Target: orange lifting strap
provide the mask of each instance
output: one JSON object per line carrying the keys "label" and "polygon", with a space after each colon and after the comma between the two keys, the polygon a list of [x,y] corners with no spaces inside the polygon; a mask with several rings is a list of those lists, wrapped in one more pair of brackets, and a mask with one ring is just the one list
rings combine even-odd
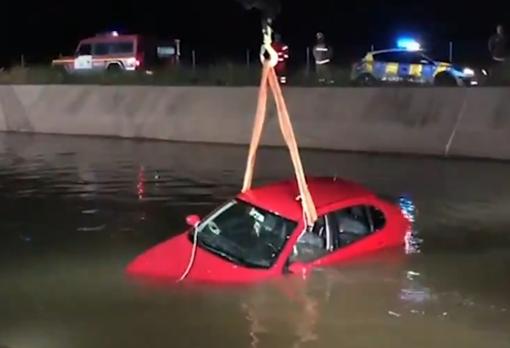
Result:
{"label": "orange lifting strap", "polygon": [[257,108],[255,120],[253,127],[252,135],[242,191],[245,192],[251,188],[256,157],[256,153],[260,142],[262,131],[266,116],[268,90],[267,87],[269,85],[273,94],[276,104],[280,129],[290,153],[300,193],[300,199],[306,224],[311,228],[317,219],[317,212],[307,185],[297,144],[287,108],[274,68],[269,61],[265,61],[263,67],[262,76],[259,91]]}

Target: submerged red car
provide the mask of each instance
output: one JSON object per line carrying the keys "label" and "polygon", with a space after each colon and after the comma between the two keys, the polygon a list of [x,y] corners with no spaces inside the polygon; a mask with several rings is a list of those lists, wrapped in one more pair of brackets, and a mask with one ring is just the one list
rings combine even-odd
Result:
{"label": "submerged red car", "polygon": [[260,281],[290,273],[302,273],[316,267],[332,265],[368,253],[387,248],[403,246],[412,229],[412,220],[409,210],[397,202],[392,202],[381,198],[359,184],[335,178],[308,178],[307,183],[318,214],[318,219],[312,228],[306,228],[303,222],[302,208],[299,198],[299,191],[296,181],[285,181],[254,188],[225,203],[201,221],[197,215],[188,216],[187,221],[190,226],[188,230],[146,251],[128,265],[127,273],[131,275],[172,280],[177,280],[186,272],[186,279],[200,282],[243,283]]}

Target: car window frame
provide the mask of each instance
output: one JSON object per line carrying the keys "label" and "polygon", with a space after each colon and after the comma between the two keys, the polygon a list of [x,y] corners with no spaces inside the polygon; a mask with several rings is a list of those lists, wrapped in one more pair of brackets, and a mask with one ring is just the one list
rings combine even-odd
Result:
{"label": "car window frame", "polygon": [[[286,260],[290,257],[289,246],[292,251],[292,245],[296,244],[294,240],[297,234],[301,234],[302,228],[302,222],[287,217],[262,207],[259,205],[250,201],[237,196],[225,201],[204,217],[196,227],[196,228],[190,228],[187,232],[188,238],[193,242],[193,234],[196,230],[199,233],[207,224],[237,203],[245,204],[280,218],[281,219],[295,224],[294,228],[288,235],[279,251],[279,255],[277,256],[269,267],[260,267],[250,266],[234,263],[230,259],[229,262],[230,262],[238,267],[254,270],[260,270],[269,271],[281,266],[282,260]],[[219,257],[221,257],[219,254],[203,248],[203,250]]]}
{"label": "car window frame", "polygon": [[385,63],[398,63],[401,61],[398,59],[380,59],[380,56],[383,55],[390,55],[392,54],[396,56],[406,52],[402,51],[388,51],[386,52],[382,52],[373,54],[373,58],[374,62]]}
{"label": "car window frame", "polygon": [[[376,237],[388,227],[388,216],[391,215],[379,199],[372,197],[365,197],[365,198],[350,200],[343,202],[334,203],[318,211],[318,219],[324,217],[325,221],[328,221],[327,216],[332,213],[337,212],[352,207],[363,205],[375,208],[383,213],[385,221],[382,228],[375,230],[368,235],[347,246],[329,251],[324,255],[311,261],[303,262],[299,260],[295,260],[295,262],[300,262],[312,267],[329,263],[329,259],[336,259],[336,255],[342,251],[357,245],[359,241]],[[293,249],[297,244],[299,239],[303,233],[300,233],[299,237],[292,241],[290,251],[286,257],[288,265],[292,264],[291,260]],[[327,233],[332,233],[328,225],[327,229]],[[334,236],[330,236],[331,239]],[[299,228],[298,224],[297,228]]]}
{"label": "car window frame", "polygon": [[[84,42],[79,44],[75,51],[75,56],[77,57],[82,56],[86,56],[93,55],[93,46],[92,44],[88,42]],[[83,46],[88,46],[90,47],[89,52],[88,54],[81,54],[80,52]]]}
{"label": "car window frame", "polygon": [[[94,42],[92,46],[92,54],[95,56],[106,56],[110,54],[110,52],[109,43],[103,42]],[[104,52],[99,53],[97,50],[98,46],[100,46],[103,45],[106,47],[106,51],[103,53]]]}
{"label": "car window frame", "polygon": [[[403,62],[404,64],[417,65],[428,65],[433,64],[433,61],[422,53],[423,52],[415,51],[409,51],[405,53],[410,56],[413,55],[416,57],[416,61],[411,61],[413,60],[409,59],[408,60]],[[424,60],[427,62],[422,62]]]}

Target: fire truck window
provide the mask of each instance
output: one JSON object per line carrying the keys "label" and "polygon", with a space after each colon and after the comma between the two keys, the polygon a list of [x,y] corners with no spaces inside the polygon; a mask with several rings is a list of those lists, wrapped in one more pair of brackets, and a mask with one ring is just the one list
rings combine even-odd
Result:
{"label": "fire truck window", "polygon": [[91,45],[89,44],[81,44],[78,50],[78,54],[79,56],[86,55],[91,55],[91,50],[92,52]]}
{"label": "fire truck window", "polygon": [[94,46],[94,55],[105,55],[109,54],[109,45],[106,43],[96,43]]}
{"label": "fire truck window", "polygon": [[133,43],[131,42],[119,42],[115,43],[110,44],[110,53],[113,54],[124,54],[133,53],[134,47]]}

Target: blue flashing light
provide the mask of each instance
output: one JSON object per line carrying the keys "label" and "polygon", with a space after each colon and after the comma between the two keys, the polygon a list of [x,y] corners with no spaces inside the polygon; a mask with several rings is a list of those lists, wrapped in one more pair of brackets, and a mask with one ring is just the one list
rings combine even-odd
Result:
{"label": "blue flashing light", "polygon": [[415,205],[412,199],[407,195],[403,195],[399,197],[398,203],[400,207],[401,211],[404,216],[411,224],[410,228],[406,233],[404,240],[405,244],[405,254],[415,254],[420,253],[421,246],[424,240],[418,237],[418,232],[415,225],[416,221],[417,210]]}
{"label": "blue flashing light", "polygon": [[403,195],[399,197],[399,201],[398,202],[401,210],[406,219],[408,219],[411,223],[415,222],[416,216],[416,208],[414,204],[414,203],[410,197],[406,195]]}
{"label": "blue flashing light", "polygon": [[397,44],[398,48],[406,49],[407,50],[412,51],[416,51],[420,50],[421,46],[418,42],[413,39],[409,38],[401,38],[397,40]]}

